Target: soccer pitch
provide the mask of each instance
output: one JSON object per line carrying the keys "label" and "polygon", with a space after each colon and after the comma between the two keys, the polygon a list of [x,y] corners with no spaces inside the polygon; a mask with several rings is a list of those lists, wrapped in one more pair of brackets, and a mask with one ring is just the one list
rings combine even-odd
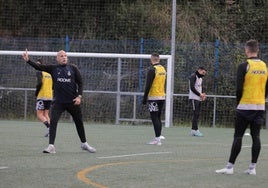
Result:
{"label": "soccer pitch", "polygon": [[245,136],[243,140],[243,146],[236,163],[233,175],[224,175],[216,174],[215,170],[224,167],[229,156],[233,135],[233,128],[199,128],[204,133],[204,137],[189,137],[189,127],[177,127],[163,128],[162,134],[167,138],[162,141],[162,146],[153,146],[145,144],[154,137],[153,126],[124,125],[84,124],[88,143],[96,148],[97,152],[93,154],[81,150],[79,141],[74,124],[59,122],[55,145],[57,154],[43,154],[42,150],[48,145],[48,138],[44,138],[45,127],[39,122],[17,121],[0,121],[0,140],[1,144],[0,153],[0,182],[1,188],[72,188],[153,188],[157,187],[172,188],[250,188],[255,187],[266,188],[268,184],[267,174],[268,164],[268,130],[262,128],[261,133],[262,148],[256,170],[257,176],[246,175],[242,172],[248,168],[251,157],[251,136]]}

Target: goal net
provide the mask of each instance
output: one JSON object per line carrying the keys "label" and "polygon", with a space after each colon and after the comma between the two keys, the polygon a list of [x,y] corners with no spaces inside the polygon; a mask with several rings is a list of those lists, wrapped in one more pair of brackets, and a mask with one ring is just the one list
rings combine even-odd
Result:
{"label": "goal net", "polygon": [[[122,122],[130,122],[135,123],[146,122],[150,122],[149,114],[146,107],[142,104],[142,99],[147,69],[150,67],[150,54],[120,54],[98,53],[85,53],[67,52],[70,63],[76,64],[80,70],[83,78],[84,87],[83,94],[83,104],[82,106],[84,121],[93,121],[107,123],[107,122],[119,124]],[[23,51],[0,51],[0,77],[1,81],[0,86],[0,91],[1,109],[0,118],[10,118],[15,119],[22,118],[26,119],[35,118],[35,98],[34,94],[36,82],[36,70],[24,63],[22,57]],[[165,114],[162,118],[166,127],[172,126],[172,113],[170,113],[172,109],[172,73],[172,55],[160,55],[161,62],[166,68],[167,72]],[[57,52],[28,51],[30,58],[34,61],[41,57],[43,58],[45,63],[56,63],[55,59]]]}

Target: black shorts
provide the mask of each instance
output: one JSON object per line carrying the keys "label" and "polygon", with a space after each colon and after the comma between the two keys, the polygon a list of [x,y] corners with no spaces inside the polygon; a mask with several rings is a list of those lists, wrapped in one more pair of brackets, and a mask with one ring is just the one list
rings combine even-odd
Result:
{"label": "black shorts", "polygon": [[265,120],[264,115],[265,115],[265,111],[263,110],[242,110],[236,109],[236,112],[237,118],[241,119],[239,120],[239,124],[245,124],[243,123],[247,124],[251,123],[252,124],[256,124],[260,125],[264,124]]}
{"label": "black shorts", "polygon": [[148,108],[149,112],[161,112],[164,104],[165,100],[148,100]]}
{"label": "black shorts", "polygon": [[46,100],[38,99],[36,103],[36,110],[49,110],[50,109],[51,103],[53,101],[49,100]]}

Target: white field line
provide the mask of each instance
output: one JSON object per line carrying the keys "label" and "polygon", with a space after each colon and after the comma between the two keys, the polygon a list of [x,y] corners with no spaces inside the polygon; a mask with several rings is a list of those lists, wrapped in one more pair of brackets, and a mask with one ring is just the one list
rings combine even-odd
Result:
{"label": "white field line", "polygon": [[[223,146],[227,147],[232,146],[232,141],[230,144],[226,144],[212,143],[202,143],[199,145],[210,145]],[[242,148],[250,148],[253,146],[251,145],[246,145],[242,146]],[[262,144],[261,147],[268,147],[268,144]]]}
{"label": "white field line", "polygon": [[[232,142],[229,143],[231,144],[227,144],[213,143],[200,143],[200,145],[209,145],[222,146],[227,147],[232,146]],[[248,148],[253,146],[250,145],[246,145],[242,146],[242,148]],[[268,147],[268,144],[261,144],[261,147]],[[182,143],[181,145],[183,145]]]}
{"label": "white field line", "polygon": [[[244,145],[246,146],[242,146],[242,148],[251,148],[253,146],[249,145]],[[261,147],[268,147],[268,144],[263,144],[265,145],[261,145]]]}
{"label": "white field line", "polygon": [[[148,153],[139,153],[133,154],[119,155],[111,156],[97,157],[98,159],[102,159],[117,158],[132,157],[138,156],[153,155],[169,154],[173,152],[150,152]],[[249,148],[252,146],[250,145],[246,145],[242,146],[242,148]],[[260,145],[263,147],[268,147],[268,144],[263,144],[265,145]]]}
{"label": "white field line", "polygon": [[5,169],[9,168],[5,166],[0,166],[0,170]]}
{"label": "white field line", "polygon": [[168,154],[173,153],[171,152],[152,152],[148,153],[140,153],[132,154],[122,155],[110,156],[100,157],[96,157],[99,159],[103,159],[116,158],[131,157],[138,156],[153,155]]}

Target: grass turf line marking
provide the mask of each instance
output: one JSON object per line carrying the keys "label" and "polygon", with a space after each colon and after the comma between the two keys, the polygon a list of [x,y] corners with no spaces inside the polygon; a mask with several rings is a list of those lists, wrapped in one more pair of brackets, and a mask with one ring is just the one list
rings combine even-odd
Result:
{"label": "grass turf line marking", "polygon": [[[253,146],[249,145],[246,145],[242,146],[242,148],[251,148]],[[260,146],[262,147],[268,147],[268,145],[266,144],[262,145]]]}
{"label": "grass turf line marking", "polygon": [[149,153],[138,153],[134,154],[122,155],[112,156],[100,157],[96,157],[99,159],[103,159],[118,158],[129,157],[138,156],[153,155],[165,154],[169,154],[173,152],[151,152]]}
{"label": "grass turf line marking", "polygon": [[[125,165],[135,163],[140,163],[137,161],[133,162],[129,161],[131,162],[126,162],[110,163],[98,165],[93,166],[82,170],[77,173],[77,178],[82,181],[88,185],[91,185],[97,188],[108,188],[108,187],[93,181],[86,177],[87,174],[91,172],[100,168],[102,168],[108,166],[121,165]],[[145,161],[140,161],[143,162]]]}
{"label": "grass turf line marking", "polygon": [[0,166],[0,170],[5,169],[9,168],[5,166]]}
{"label": "grass turf line marking", "polygon": [[[110,188],[106,186],[96,182],[86,177],[87,174],[91,173],[91,172],[101,168],[111,166],[126,165],[142,163],[148,163],[148,161],[129,161],[127,162],[121,162],[109,163],[97,165],[86,168],[82,170],[77,173],[77,178],[83,182],[88,185],[92,185],[93,187],[100,188]],[[185,162],[198,161],[195,159],[185,159],[180,160],[163,160],[161,161],[165,163],[168,162]],[[216,160],[214,159],[209,158],[207,159],[197,159],[200,160]],[[160,161],[149,161],[149,163],[155,163]],[[220,160],[222,160],[221,158]]]}

